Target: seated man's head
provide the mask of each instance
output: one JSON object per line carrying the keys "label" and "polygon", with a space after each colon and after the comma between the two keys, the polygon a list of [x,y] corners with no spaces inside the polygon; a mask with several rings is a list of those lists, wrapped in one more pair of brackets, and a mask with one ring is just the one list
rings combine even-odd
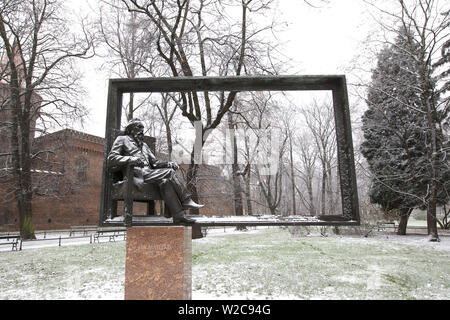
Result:
{"label": "seated man's head", "polygon": [[141,120],[139,119],[131,119],[127,124],[125,128],[125,134],[131,136],[136,139],[140,141],[142,141],[144,136],[144,126]]}

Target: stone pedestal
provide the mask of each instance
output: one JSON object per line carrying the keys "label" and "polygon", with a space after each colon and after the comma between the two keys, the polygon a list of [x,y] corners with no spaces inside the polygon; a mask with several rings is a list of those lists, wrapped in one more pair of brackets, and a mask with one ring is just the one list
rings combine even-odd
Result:
{"label": "stone pedestal", "polygon": [[146,226],[142,227],[133,227],[127,228],[126,252],[125,287],[125,300],[190,300],[192,292],[191,284],[192,242],[192,231],[191,227],[178,226]]}

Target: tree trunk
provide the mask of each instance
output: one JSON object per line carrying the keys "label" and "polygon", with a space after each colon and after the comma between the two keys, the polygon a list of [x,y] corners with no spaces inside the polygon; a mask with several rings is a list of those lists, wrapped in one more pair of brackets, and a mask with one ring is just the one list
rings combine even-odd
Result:
{"label": "tree trunk", "polygon": [[21,237],[24,239],[35,239],[34,229],[32,221],[32,188],[31,165],[31,148],[30,123],[31,115],[30,117],[31,101],[31,94],[26,94],[24,98],[24,105],[20,121],[20,132],[19,136],[21,137],[20,144],[20,157],[22,182],[21,187],[21,191],[22,195],[21,199],[23,202],[21,206],[23,219],[23,224],[21,228]]}
{"label": "tree trunk", "polygon": [[233,173],[234,171],[233,178],[233,195],[235,214],[237,216],[243,216],[243,207],[242,194],[242,190],[240,181],[240,177],[234,173],[238,170],[235,168],[239,165],[233,163]]}
{"label": "tree trunk", "polygon": [[[192,161],[187,171],[186,176],[186,187],[191,196],[192,200],[198,203],[199,202],[198,197],[197,187],[196,184],[196,180],[198,169],[198,165],[194,163]],[[192,227],[192,239],[196,239],[204,237],[203,236],[200,226],[196,224],[195,223]],[[199,209],[190,209],[190,214],[195,215],[199,215]]]}
{"label": "tree trunk", "polygon": [[[239,173],[238,156],[237,143],[235,134],[231,134],[230,138],[231,140],[233,162],[232,164],[233,196],[234,208],[234,212],[236,216],[243,216],[242,193],[242,189],[240,181]],[[232,116],[229,112],[228,115],[228,127],[230,130],[230,132],[234,132],[235,126]]]}
{"label": "tree trunk", "polygon": [[[32,184],[30,168],[31,169],[30,163],[31,161],[21,149],[19,159],[13,157],[13,163],[15,163],[14,176],[15,199],[16,201],[19,214],[19,220],[20,234],[23,239],[35,239],[33,223],[32,222]],[[22,144],[22,148],[27,146]],[[17,144],[14,148],[18,148]]]}
{"label": "tree trunk", "polygon": [[405,208],[400,210],[400,218],[398,227],[397,231],[397,235],[406,235],[407,223],[410,215],[413,209],[411,208]]}
{"label": "tree trunk", "polygon": [[326,215],[326,189],[327,173],[325,165],[323,165],[322,183],[321,190],[321,213],[322,215]]}
{"label": "tree trunk", "polygon": [[129,102],[127,120],[129,121],[133,118],[134,114],[134,93],[132,92],[130,93],[129,94]]}
{"label": "tree trunk", "polygon": [[270,211],[271,215],[276,215],[276,208],[278,207],[274,206],[270,205],[272,206],[269,206]]}
{"label": "tree trunk", "polygon": [[[430,79],[423,76],[422,82],[424,86],[423,100],[427,108],[427,123],[431,141],[431,166],[430,189],[430,197],[428,202],[427,215],[427,225],[430,241],[439,241],[439,238],[437,228],[437,218],[436,214],[437,198],[437,185],[439,170],[439,160],[437,148],[437,136],[436,121],[437,117],[433,99],[433,92],[431,83],[425,79]],[[421,74],[425,74],[424,70]]]}
{"label": "tree trunk", "polygon": [[331,165],[330,161],[331,160],[327,161],[327,179],[326,194],[327,198],[326,201],[328,210],[328,214],[332,214],[333,213],[329,211],[334,211],[335,209],[335,205],[333,193],[333,179]]}
{"label": "tree trunk", "polygon": [[246,176],[243,178],[245,178],[245,182],[246,190],[245,189],[247,208],[247,213],[248,215],[252,215],[253,214],[253,210],[251,198],[251,184],[250,186],[251,178],[251,172],[249,169],[248,172]]}
{"label": "tree trunk", "polygon": [[290,142],[290,161],[291,171],[292,197],[292,211],[293,209],[292,215],[296,215],[296,207],[295,188],[295,181],[294,170],[293,155],[292,136],[291,136],[289,140]]}
{"label": "tree trunk", "polygon": [[24,214],[23,225],[21,231],[20,229],[20,234],[22,239],[36,239],[34,231],[34,228],[32,220],[31,208],[31,204],[30,203],[29,208],[30,209],[25,209],[26,211]]}
{"label": "tree trunk", "polygon": [[166,132],[166,138],[168,150],[168,158],[170,162],[172,158],[173,147],[172,138],[171,139],[172,134],[171,132],[170,123],[169,122],[165,122]]}
{"label": "tree trunk", "polygon": [[[233,177],[232,176],[233,182],[233,193],[234,207],[234,211],[236,216],[243,216],[243,208],[242,193],[242,189],[239,175],[237,175],[238,168],[238,164],[237,163],[233,163],[232,167]],[[246,226],[245,226],[240,225],[236,227],[236,230],[247,230]]]}
{"label": "tree trunk", "polygon": [[[238,154],[236,137],[233,133],[230,138],[231,140],[233,161],[232,168],[232,178],[234,211],[235,216],[243,216],[242,188],[239,173]],[[235,128],[234,121],[233,123],[232,115],[228,112],[228,126],[231,130]],[[246,226],[237,226],[235,230],[246,230]]]}
{"label": "tree trunk", "polygon": [[[199,203],[199,200],[196,183],[198,168],[198,164],[191,162],[188,168],[186,175],[186,187],[191,196],[191,199],[195,202]],[[195,215],[199,215],[199,209],[190,209],[190,213]]]}
{"label": "tree trunk", "polygon": [[314,199],[313,194],[312,179],[310,179],[308,178],[307,188],[309,200],[310,202],[309,206],[309,210],[310,216],[315,216],[316,212],[315,213]]}
{"label": "tree trunk", "polygon": [[13,166],[14,186],[14,193],[19,215],[19,220],[20,234],[23,239],[35,239],[34,229],[32,221],[32,194],[30,146],[30,123],[29,112],[26,112],[27,107],[23,104],[31,103],[29,96],[22,100],[20,96],[19,82],[13,80],[10,86],[11,106],[11,135],[10,139]]}
{"label": "tree trunk", "polygon": [[[235,215],[238,216],[243,216],[243,208],[242,193],[242,189],[241,185],[240,178],[236,173],[235,175],[235,171],[238,166],[237,164],[233,164],[233,193],[234,203]],[[247,230],[246,226],[245,226],[240,225],[236,227],[236,230]]]}
{"label": "tree trunk", "polygon": [[238,174],[237,174],[239,167],[238,169],[238,164],[234,163],[232,166],[233,191],[234,211],[236,216],[243,216],[243,207],[242,194],[242,190],[240,178]]}
{"label": "tree trunk", "polygon": [[[199,197],[197,187],[197,177],[199,166],[196,162],[196,149],[194,145],[191,155],[191,161],[186,174],[186,187],[193,201],[199,203]],[[203,237],[200,226],[194,224],[192,227],[192,238],[195,239]],[[202,130],[200,135],[195,139],[200,139],[201,146],[203,149],[204,141],[203,139],[204,135],[204,131]],[[190,213],[193,215],[199,215],[199,209],[190,209]]]}
{"label": "tree trunk", "polygon": [[429,238],[430,241],[440,241],[439,238],[437,227],[436,205],[436,198],[432,196],[428,205],[427,212],[427,226]]}
{"label": "tree trunk", "polygon": [[34,229],[32,219],[32,189],[31,170],[29,162],[31,162],[30,158],[23,161],[22,174],[22,181],[21,190],[22,196],[19,198],[21,203],[19,207],[20,208],[19,213],[22,222],[20,231],[22,239],[35,239]]}
{"label": "tree trunk", "polygon": [[[245,184],[245,192],[247,208],[247,215],[253,215],[252,199],[251,188],[251,174],[250,163],[248,163],[247,166],[246,171],[247,171],[243,176],[243,177]],[[246,138],[245,141],[246,154],[250,159],[250,151],[248,142],[248,138]]]}

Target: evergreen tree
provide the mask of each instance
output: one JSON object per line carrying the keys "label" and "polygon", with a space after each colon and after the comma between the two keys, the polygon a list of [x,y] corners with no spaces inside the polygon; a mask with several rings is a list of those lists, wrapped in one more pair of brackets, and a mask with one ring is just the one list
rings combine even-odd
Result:
{"label": "evergreen tree", "polygon": [[381,205],[384,210],[388,211],[395,210],[400,217],[399,234],[405,234],[408,217],[413,208],[424,205],[427,192],[427,181],[429,173],[427,142],[426,126],[426,113],[421,105],[415,66],[410,48],[406,51],[407,30],[402,29],[392,46],[385,47],[379,54],[377,66],[373,72],[372,79],[367,98],[368,109],[363,116],[363,123],[364,141],[361,147],[361,152],[367,160],[372,174],[372,182],[369,194],[371,202]]}

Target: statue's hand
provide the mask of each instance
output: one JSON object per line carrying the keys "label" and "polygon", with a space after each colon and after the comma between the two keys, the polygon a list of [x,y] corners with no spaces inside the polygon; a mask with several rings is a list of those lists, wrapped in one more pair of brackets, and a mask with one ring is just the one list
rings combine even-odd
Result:
{"label": "statue's hand", "polygon": [[144,167],[144,163],[140,158],[136,157],[131,157],[128,163],[130,165],[136,166],[139,167]]}
{"label": "statue's hand", "polygon": [[178,164],[177,164],[174,162],[168,162],[168,167],[174,169],[174,170],[178,170],[179,168]]}
{"label": "statue's hand", "polygon": [[144,180],[140,178],[136,177],[133,177],[133,183],[137,188],[140,192],[141,191],[144,189]]}

